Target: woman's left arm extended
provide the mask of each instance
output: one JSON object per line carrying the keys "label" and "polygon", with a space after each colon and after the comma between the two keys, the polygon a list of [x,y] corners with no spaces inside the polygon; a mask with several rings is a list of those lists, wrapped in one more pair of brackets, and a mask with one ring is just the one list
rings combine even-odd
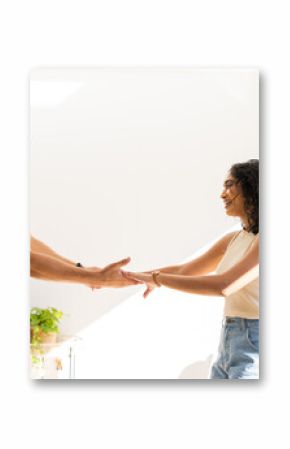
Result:
{"label": "woman's left arm extended", "polygon": [[259,243],[257,238],[257,240],[247,254],[238,262],[225,272],[216,275],[196,276],[174,275],[160,272],[150,273],[130,273],[126,272],[126,276],[145,283],[149,286],[163,286],[185,292],[194,294],[210,296],[228,296],[241,288],[253,280],[258,277],[259,259]]}

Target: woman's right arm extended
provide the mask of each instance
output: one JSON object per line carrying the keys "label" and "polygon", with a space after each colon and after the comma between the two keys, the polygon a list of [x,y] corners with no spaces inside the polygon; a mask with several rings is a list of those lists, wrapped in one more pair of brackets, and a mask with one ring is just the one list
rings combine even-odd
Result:
{"label": "woman's right arm extended", "polygon": [[206,252],[192,260],[184,264],[165,267],[149,271],[159,271],[163,273],[195,276],[204,275],[209,273],[214,272],[225,252],[229,243],[237,233],[237,230],[226,235],[221,238],[210,248]]}

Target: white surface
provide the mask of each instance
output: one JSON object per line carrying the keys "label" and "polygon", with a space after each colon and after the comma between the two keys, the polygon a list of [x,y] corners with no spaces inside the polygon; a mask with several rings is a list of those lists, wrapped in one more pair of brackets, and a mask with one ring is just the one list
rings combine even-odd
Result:
{"label": "white surface", "polygon": [[[237,221],[226,216],[220,196],[224,179],[231,164],[258,157],[259,131],[259,74],[254,69],[212,70],[181,68],[104,68],[100,69],[37,69],[30,73],[31,118],[31,233],[50,245],[62,254],[86,265],[101,266],[129,255],[132,259],[129,270],[146,270],[181,262],[218,237]],[[218,344],[223,299],[178,295],[173,291],[157,292],[146,302],[131,298],[139,288],[112,291],[100,290],[93,295],[89,288],[37,281],[31,285],[31,302],[33,306],[54,306],[67,314],[61,328],[66,334],[85,333],[90,360],[82,360],[80,372],[86,378],[170,379],[178,377],[188,363],[195,364],[214,355]],[[125,301],[127,306],[111,314],[112,309]],[[202,378],[209,377],[206,369]],[[106,313],[105,319],[98,321]]]}
{"label": "white surface", "polygon": [[[31,446],[32,424],[34,441],[41,441],[42,448],[51,448],[51,438],[43,438],[49,427],[55,447],[79,448],[85,441],[91,441],[105,449],[122,446],[129,448],[166,447],[208,447],[223,448],[231,440],[238,449],[246,446],[285,445],[288,440],[288,413],[283,413],[285,403],[289,402],[289,360],[285,330],[288,326],[290,303],[287,299],[288,264],[284,263],[289,225],[288,191],[289,167],[289,57],[289,19],[287,2],[242,1],[164,2],[155,1],[141,4],[137,2],[49,2],[6,2],[1,11],[2,72],[0,112],[3,125],[1,129],[1,260],[1,316],[13,316],[13,330],[11,334],[11,320],[1,320],[1,336],[9,334],[9,344],[1,346],[1,403],[4,411],[2,437],[8,447]],[[27,74],[31,67],[38,65],[113,64],[175,64],[256,66],[262,70],[262,123],[261,130],[263,169],[262,189],[263,235],[264,244],[262,252],[263,306],[262,347],[264,380],[258,384],[193,382],[185,383],[120,383],[108,384],[93,382],[31,384],[28,379],[27,351],[28,339],[28,326],[25,318],[28,312],[27,205],[27,133]],[[273,426],[273,413],[282,410],[279,416]],[[246,424],[245,434],[241,437],[241,422]]]}

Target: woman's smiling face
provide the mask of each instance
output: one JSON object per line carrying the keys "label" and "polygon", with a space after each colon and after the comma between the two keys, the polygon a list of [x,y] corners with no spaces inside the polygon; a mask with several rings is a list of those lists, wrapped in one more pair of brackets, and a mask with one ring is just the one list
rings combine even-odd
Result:
{"label": "woman's smiling face", "polygon": [[223,190],[220,196],[224,203],[226,214],[230,216],[237,216],[243,219],[245,218],[244,199],[240,183],[229,173],[224,182]]}

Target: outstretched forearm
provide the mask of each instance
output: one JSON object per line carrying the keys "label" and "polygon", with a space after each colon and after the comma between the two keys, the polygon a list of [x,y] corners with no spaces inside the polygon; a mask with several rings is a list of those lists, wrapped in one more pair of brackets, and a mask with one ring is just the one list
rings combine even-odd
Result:
{"label": "outstretched forearm", "polygon": [[65,281],[69,282],[85,284],[89,284],[93,281],[96,285],[101,279],[101,275],[96,271],[93,273],[88,270],[84,268],[78,268],[73,264],[58,259],[49,255],[35,252],[30,252],[30,270],[31,276],[39,279],[57,281]]}
{"label": "outstretched forearm", "polygon": [[128,280],[123,276],[121,268],[130,262],[130,258],[123,259],[120,261],[112,263],[101,269],[94,267],[87,268],[83,267],[76,267],[76,266],[62,261],[48,255],[35,252],[30,252],[30,272],[31,276],[40,279],[50,281],[58,281],[75,283],[87,285],[92,288],[99,288],[103,287],[110,288],[118,288],[136,285],[136,281]]}
{"label": "outstretched forearm", "polygon": [[164,267],[148,271],[145,272],[150,273],[154,271],[158,271],[161,273],[176,275],[190,276],[200,276],[204,274],[206,274],[211,271],[210,270],[209,266],[205,266],[204,264],[202,264],[198,259],[194,261],[191,261],[190,266],[186,263],[180,265],[176,265]]}
{"label": "outstretched forearm", "polygon": [[236,232],[231,233],[227,234],[221,238],[208,249],[198,256],[189,261],[182,264],[172,266],[164,267],[150,271],[158,271],[164,273],[180,275],[189,276],[201,276],[206,275],[215,271],[219,263],[225,252],[228,245],[233,238],[236,234]]}
{"label": "outstretched forearm", "polygon": [[175,274],[180,274],[180,271],[182,266],[180,265],[173,265],[175,266],[171,266],[163,267],[151,270],[146,271],[146,273],[151,273],[155,271],[162,272],[162,273]]}
{"label": "outstretched forearm", "polygon": [[31,252],[41,254],[53,257],[53,258],[66,263],[70,265],[75,266],[75,262],[68,259],[62,256],[56,252],[50,247],[41,241],[33,237],[31,237]]}
{"label": "outstretched forearm", "polygon": [[223,291],[225,287],[225,283],[223,277],[219,275],[199,276],[195,277],[189,276],[176,275],[168,274],[160,272],[158,276],[158,281],[161,285],[169,288],[194,294],[211,296],[224,296]]}

